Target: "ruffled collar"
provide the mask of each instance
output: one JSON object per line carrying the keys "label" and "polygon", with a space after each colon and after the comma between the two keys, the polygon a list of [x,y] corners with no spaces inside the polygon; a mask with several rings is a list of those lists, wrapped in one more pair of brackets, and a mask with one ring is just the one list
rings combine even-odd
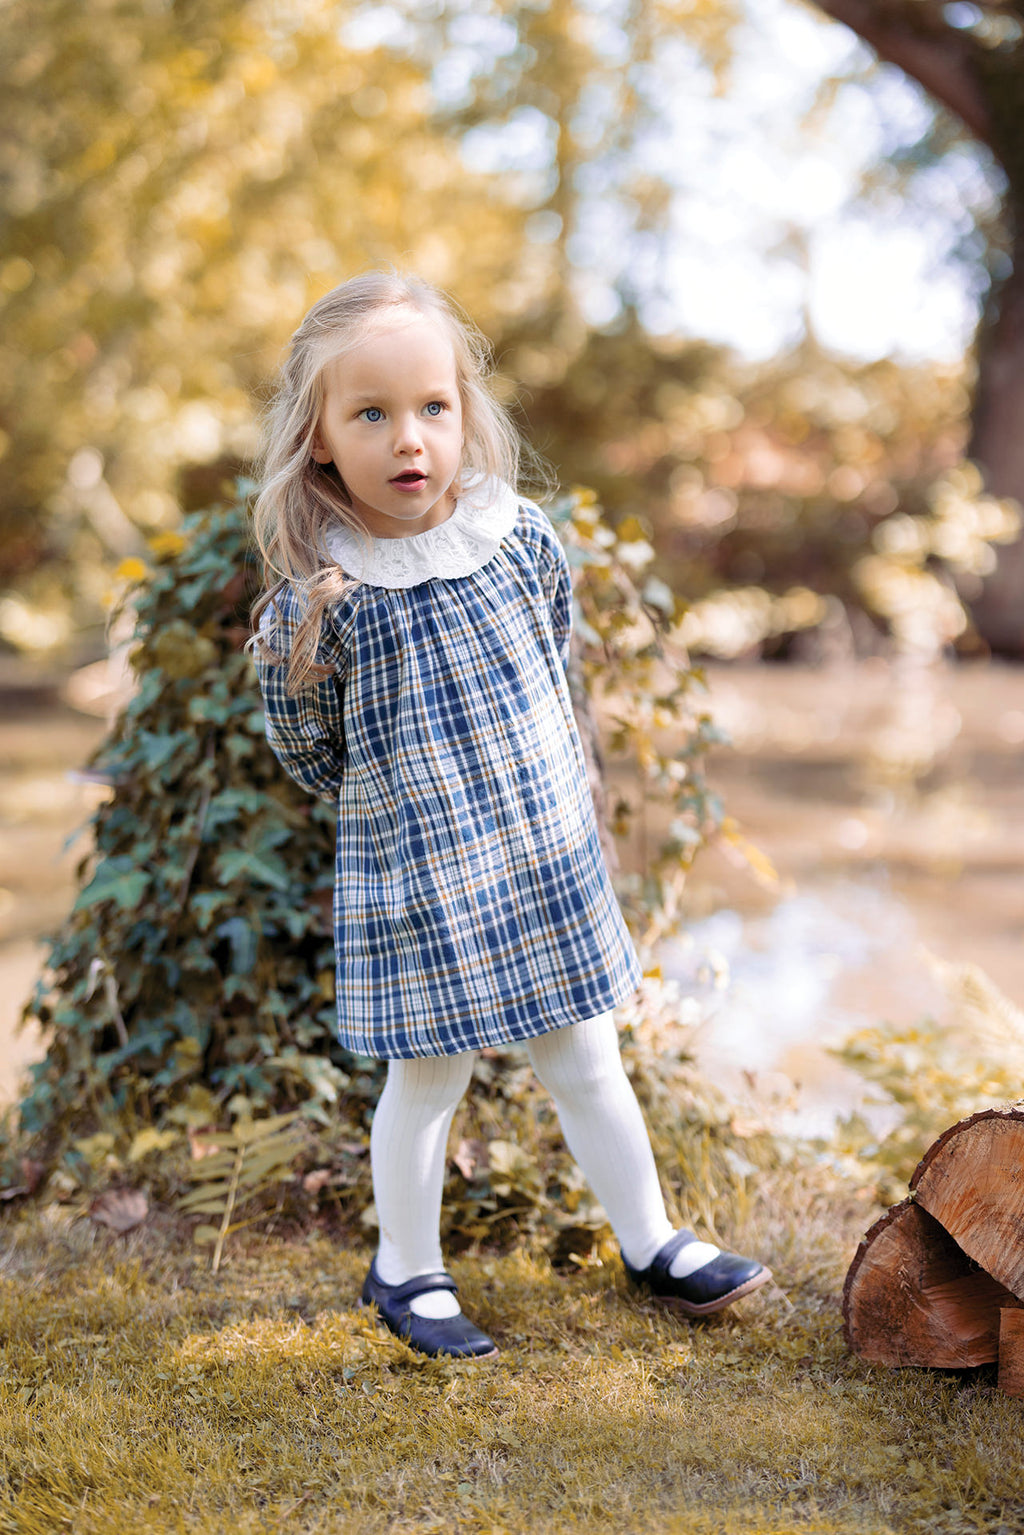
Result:
{"label": "ruffled collar", "polygon": [[391,539],[374,539],[369,547],[361,537],[339,523],[325,535],[327,553],[353,578],[369,585],[393,589],[405,589],[439,577],[447,579],[469,576],[487,564],[516,523],[519,501],[510,486],[490,476],[477,481],[458,497],[453,513],[444,523],[417,534]]}

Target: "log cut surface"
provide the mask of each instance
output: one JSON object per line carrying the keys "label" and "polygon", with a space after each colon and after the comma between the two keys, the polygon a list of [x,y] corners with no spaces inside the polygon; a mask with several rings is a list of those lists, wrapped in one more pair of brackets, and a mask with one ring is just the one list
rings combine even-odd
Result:
{"label": "log cut surface", "polygon": [[1024,1302],[975,1263],[931,1214],[910,1198],[889,1211],[865,1234],[847,1276],[843,1299],[844,1329],[849,1347],[868,1362],[892,1366],[971,1367],[995,1361],[999,1356],[1000,1311],[1020,1309]]}
{"label": "log cut surface", "polygon": [[926,1153],[915,1172],[910,1185],[919,1204],[942,1225],[964,1252],[1017,1297],[1024,1300],[1024,1105],[1018,1104],[1002,1109],[984,1111],[958,1123],[945,1132]]}

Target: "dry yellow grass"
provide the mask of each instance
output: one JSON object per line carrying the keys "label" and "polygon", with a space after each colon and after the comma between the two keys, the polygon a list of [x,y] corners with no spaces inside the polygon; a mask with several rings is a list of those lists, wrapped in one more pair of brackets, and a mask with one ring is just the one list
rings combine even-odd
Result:
{"label": "dry yellow grass", "polygon": [[918,1532],[922,1535],[1016,1534],[1024,1524],[1023,1407],[995,1390],[994,1373],[877,1372],[848,1356],[842,1343],[837,1293],[851,1228],[831,1229],[797,1179],[786,1206],[770,1188],[742,1235],[760,1237],[788,1290],[770,1289],[702,1325],[679,1321],[629,1293],[617,1263],[563,1275],[527,1252],[453,1261],[467,1309],[501,1341],[501,1358],[482,1367],[423,1360],[354,1308],[369,1253],[323,1235],[249,1237],[217,1276],[189,1249],[183,1226],[161,1218],[121,1239],[54,1208],[8,1220],[0,1247],[0,1529],[8,1535],[160,1535],[196,1531],[206,1535],[375,1535],[379,1532],[451,1532],[455,1535],[765,1535]]}

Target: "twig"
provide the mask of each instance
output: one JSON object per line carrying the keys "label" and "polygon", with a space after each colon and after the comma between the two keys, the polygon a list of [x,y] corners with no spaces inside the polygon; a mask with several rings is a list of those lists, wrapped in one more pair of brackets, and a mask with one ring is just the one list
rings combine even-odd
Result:
{"label": "twig", "polygon": [[230,1182],[226,1197],[226,1203],[213,1255],[212,1270],[214,1274],[218,1272],[223,1250],[224,1243],[229,1233],[231,1217],[234,1210],[242,1167],[247,1148],[244,1144],[239,1146],[235,1156]]}

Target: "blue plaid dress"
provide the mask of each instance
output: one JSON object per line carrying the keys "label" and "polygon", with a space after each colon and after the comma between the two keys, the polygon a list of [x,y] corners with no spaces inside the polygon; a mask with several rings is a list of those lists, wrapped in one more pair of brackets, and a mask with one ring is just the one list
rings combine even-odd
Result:
{"label": "blue plaid dress", "polygon": [[[327,546],[360,584],[325,619],[318,657],[334,674],[289,698],[284,667],[258,661],[269,744],[286,770],[305,788],[338,806],[335,903],[338,1026],[341,1043],[357,1053],[384,1059],[446,1055],[519,1041],[601,1014],[630,996],[640,980],[639,967],[604,865],[565,674],[571,617],[571,586],[566,556],[544,512],[491,481],[489,507],[462,498],[448,524],[404,539],[374,541],[375,559],[350,534]],[[300,616],[295,594],[285,587],[266,631],[277,653],[285,653]],[[450,544],[456,574],[443,577],[416,571],[420,541],[435,555]]]}

